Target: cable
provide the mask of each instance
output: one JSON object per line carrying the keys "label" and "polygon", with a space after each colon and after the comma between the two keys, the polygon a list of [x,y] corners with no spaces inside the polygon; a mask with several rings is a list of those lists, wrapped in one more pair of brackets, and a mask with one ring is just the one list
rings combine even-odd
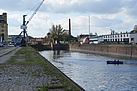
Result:
{"label": "cable", "polygon": [[31,12],[41,3],[39,3],[35,6],[33,6],[35,7],[31,9],[26,15],[28,16],[29,13],[30,15],[30,11]]}
{"label": "cable", "polygon": [[44,0],[43,0],[36,9],[29,19],[25,25],[27,25],[31,20],[36,13],[39,9],[42,4],[43,4]]}

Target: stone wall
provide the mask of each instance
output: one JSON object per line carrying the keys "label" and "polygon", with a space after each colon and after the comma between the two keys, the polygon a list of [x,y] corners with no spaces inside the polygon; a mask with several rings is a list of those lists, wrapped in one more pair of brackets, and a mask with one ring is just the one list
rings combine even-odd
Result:
{"label": "stone wall", "polygon": [[31,47],[32,47],[39,51],[48,50],[69,50],[69,44],[61,44],[47,45],[38,44],[36,45],[31,45]]}
{"label": "stone wall", "polygon": [[36,45],[31,45],[31,47],[32,47],[39,51],[47,50],[51,50],[51,45],[46,45],[38,44]]}
{"label": "stone wall", "polygon": [[91,53],[95,53],[103,55],[113,55],[117,56],[130,58],[135,59],[137,59],[137,45],[83,45],[73,44],[75,45],[70,45],[70,50],[77,51],[86,52]]}
{"label": "stone wall", "polygon": [[51,45],[51,49],[54,50],[69,50],[69,44],[53,44],[55,45]]}

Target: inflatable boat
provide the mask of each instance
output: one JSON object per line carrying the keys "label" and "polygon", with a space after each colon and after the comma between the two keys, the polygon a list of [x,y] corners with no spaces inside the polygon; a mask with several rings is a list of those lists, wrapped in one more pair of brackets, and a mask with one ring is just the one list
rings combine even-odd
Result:
{"label": "inflatable boat", "polygon": [[123,61],[107,61],[107,64],[123,64]]}

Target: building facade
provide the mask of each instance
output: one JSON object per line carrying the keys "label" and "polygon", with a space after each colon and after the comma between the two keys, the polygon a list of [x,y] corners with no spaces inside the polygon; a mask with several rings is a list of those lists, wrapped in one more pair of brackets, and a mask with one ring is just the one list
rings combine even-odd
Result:
{"label": "building facade", "polygon": [[132,44],[137,44],[137,34],[136,30],[131,31],[133,32],[118,33],[114,33],[114,31],[110,32],[112,33],[107,35],[102,35],[100,38],[100,40],[103,40],[98,42],[100,43],[116,43],[127,44],[134,43]]}
{"label": "building facade", "polygon": [[78,42],[82,44],[83,40],[86,40],[84,39],[89,38],[89,43],[97,43],[98,39],[98,36],[96,32],[94,36],[91,32],[90,36],[89,34],[82,34],[77,36],[78,38]]}
{"label": "building facade", "polygon": [[131,34],[129,33],[122,33],[118,34],[117,32],[117,34],[103,35],[104,43],[130,43],[130,38]]}
{"label": "building facade", "polygon": [[[98,36],[96,35],[98,34],[92,35],[91,34],[89,39],[91,44],[92,43],[94,44],[103,43],[108,43],[112,44],[110,43],[114,44],[112,43],[119,44],[137,44],[137,25],[135,25],[135,26],[131,32],[127,32],[123,33],[121,32],[122,33],[118,33],[111,29],[110,30],[109,34]],[[80,42],[82,42],[84,38],[88,37],[90,36],[88,35],[80,35],[79,37],[78,35],[79,41]]]}
{"label": "building facade", "polygon": [[7,13],[2,13],[4,14],[0,15],[0,42],[3,43],[7,43],[8,39],[8,30],[7,17]]}
{"label": "building facade", "polygon": [[23,35],[18,36],[20,35],[8,35],[8,44],[15,44],[17,42],[21,42],[21,41],[23,37]]}

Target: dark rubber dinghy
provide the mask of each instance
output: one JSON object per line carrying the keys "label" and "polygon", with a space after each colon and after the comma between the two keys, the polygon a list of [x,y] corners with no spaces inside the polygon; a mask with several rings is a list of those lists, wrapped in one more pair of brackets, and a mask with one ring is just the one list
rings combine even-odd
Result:
{"label": "dark rubber dinghy", "polygon": [[107,61],[107,64],[123,64],[123,62],[121,61]]}

